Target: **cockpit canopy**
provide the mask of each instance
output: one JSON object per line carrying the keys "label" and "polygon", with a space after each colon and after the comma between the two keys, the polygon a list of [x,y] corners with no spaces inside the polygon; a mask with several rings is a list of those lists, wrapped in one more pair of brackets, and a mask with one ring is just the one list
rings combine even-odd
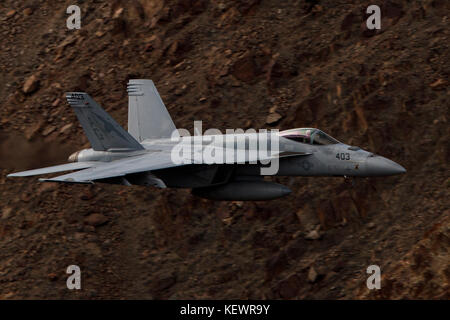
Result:
{"label": "cockpit canopy", "polygon": [[322,131],[318,129],[312,128],[298,128],[282,131],[279,134],[280,136],[297,142],[310,144],[317,145],[327,145],[336,144],[340,142],[328,135]]}

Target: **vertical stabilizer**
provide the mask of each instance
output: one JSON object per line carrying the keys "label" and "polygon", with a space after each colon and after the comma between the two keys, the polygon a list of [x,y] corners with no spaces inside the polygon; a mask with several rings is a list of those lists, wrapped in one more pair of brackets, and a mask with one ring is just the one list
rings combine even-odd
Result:
{"label": "vertical stabilizer", "polygon": [[74,110],[86,135],[94,150],[99,151],[104,151],[112,149],[122,149],[139,150],[143,149],[142,145],[137,141],[127,132],[105,111],[87,94],[83,92],[68,92],[66,95],[67,101]]}
{"label": "vertical stabilizer", "polygon": [[128,132],[136,139],[140,142],[149,138],[169,138],[176,128],[157,90],[152,80],[140,79],[131,79],[129,81],[127,90],[129,98],[128,123]]}

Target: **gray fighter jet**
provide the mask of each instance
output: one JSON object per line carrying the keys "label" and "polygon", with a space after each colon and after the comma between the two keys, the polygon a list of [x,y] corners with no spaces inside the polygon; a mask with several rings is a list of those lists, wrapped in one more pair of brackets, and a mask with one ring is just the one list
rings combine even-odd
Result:
{"label": "gray fighter jet", "polygon": [[194,195],[215,200],[266,200],[278,198],[289,194],[291,190],[285,186],[263,179],[267,175],[286,176],[340,176],[353,177],[386,176],[406,173],[405,169],[395,162],[357,147],[344,144],[316,128],[298,128],[274,133],[260,132],[238,132],[223,134],[218,133],[189,136],[176,128],[152,80],[130,80],[128,84],[129,105],[128,120],[128,133],[115,121],[86,93],[76,92],[66,93],[67,101],[74,110],[87,136],[92,148],[79,151],[69,156],[69,163],[50,167],[10,174],[7,177],[22,177],[68,171],[73,172],[59,176],[40,180],[45,181],[69,183],[90,183],[99,182],[126,185],[141,185],[162,188],[191,188]]}

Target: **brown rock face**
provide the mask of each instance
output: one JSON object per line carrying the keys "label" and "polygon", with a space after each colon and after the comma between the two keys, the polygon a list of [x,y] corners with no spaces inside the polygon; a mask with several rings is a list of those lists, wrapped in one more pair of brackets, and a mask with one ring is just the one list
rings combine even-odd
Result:
{"label": "brown rock face", "polygon": [[33,9],[28,7],[29,8],[25,8],[23,11],[23,13],[25,16],[29,16],[33,14]]}
{"label": "brown rock face", "polygon": [[299,289],[300,283],[300,281],[297,275],[292,275],[283,280],[278,283],[278,289],[280,297],[284,299],[291,299],[295,297]]}
{"label": "brown rock face", "polygon": [[17,12],[15,11],[17,10],[13,10],[13,9],[11,10],[6,13],[6,17],[9,18],[13,17]]}
{"label": "brown rock face", "polygon": [[257,68],[254,59],[251,55],[246,55],[235,62],[232,67],[232,72],[233,76],[242,81],[247,82],[254,80],[257,74]]}
{"label": "brown rock face", "polygon": [[321,237],[320,233],[316,230],[313,230],[311,231],[307,234],[305,235],[305,239],[310,240],[317,240],[321,238]]}
{"label": "brown rock face", "polygon": [[40,83],[40,81],[36,75],[32,75],[26,80],[23,86],[23,92],[26,94],[31,94],[38,90]]}
{"label": "brown rock face", "polygon": [[287,256],[285,252],[279,252],[279,253],[275,255],[268,260],[266,264],[266,279],[271,279],[283,271],[286,267],[288,260],[287,261]]}
{"label": "brown rock face", "polygon": [[108,222],[108,218],[101,214],[91,214],[84,219],[84,222],[88,225],[96,227],[100,226]]}
{"label": "brown rock face", "polygon": [[309,269],[307,276],[308,281],[311,283],[317,282],[316,281],[318,277],[318,275],[315,269],[311,266]]}
{"label": "brown rock face", "polygon": [[282,118],[283,117],[279,114],[275,112],[270,114],[269,114],[266,119],[266,124],[271,125],[273,125],[279,122]]}
{"label": "brown rock face", "polygon": [[360,289],[360,298],[374,298],[389,299],[396,298],[407,299],[413,297],[422,298],[443,299],[448,300],[450,297],[450,286],[448,281],[450,269],[448,261],[448,254],[450,246],[450,230],[448,226],[448,217],[446,214],[424,237],[420,242],[416,245],[399,261],[397,261],[383,271],[385,275],[382,279],[381,284],[381,289],[374,292],[368,292],[363,288]]}
{"label": "brown rock face", "polygon": [[[382,30],[368,31],[365,24],[367,1],[310,0],[306,1],[254,0],[217,1],[187,0],[79,1],[83,13],[81,30],[64,29],[66,15],[52,0],[25,1],[2,0],[0,6],[0,216],[0,298],[39,299],[449,299],[449,186],[449,64],[448,0],[416,1],[382,0],[378,3],[382,11]],[[203,120],[203,129],[216,128],[280,128],[317,127],[341,141],[397,161],[409,171],[405,175],[379,178],[305,177],[264,177],[287,186],[293,191],[288,197],[265,202],[217,202],[194,197],[189,190],[114,185],[40,184],[37,177],[10,179],[8,173],[66,163],[69,154],[91,146],[63,94],[68,91],[87,91],[118,123],[127,128],[127,81],[132,78],[152,79],[177,127],[191,129],[194,120]],[[66,290],[66,267],[78,263],[86,280],[84,290]],[[381,290],[367,290],[367,266],[379,265],[382,273]]]}

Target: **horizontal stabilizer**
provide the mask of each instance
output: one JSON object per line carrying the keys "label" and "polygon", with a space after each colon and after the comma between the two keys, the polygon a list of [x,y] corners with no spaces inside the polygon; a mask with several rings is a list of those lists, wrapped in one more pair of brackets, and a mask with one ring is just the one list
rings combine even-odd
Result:
{"label": "horizontal stabilizer", "polygon": [[44,179],[44,181],[75,183],[88,183],[97,180],[116,177],[120,177],[129,174],[149,171],[173,167],[179,166],[184,164],[174,164],[171,159],[171,153],[161,152],[152,152],[143,155],[121,159],[105,163],[106,162],[100,162],[96,166],[83,170],[55,177],[55,178]]}
{"label": "horizontal stabilizer", "polygon": [[14,173],[8,175],[7,177],[24,177],[38,175],[53,173],[67,171],[84,169],[89,168],[99,163],[95,162],[77,162],[75,163],[71,163],[59,165],[48,167],[37,169]]}

